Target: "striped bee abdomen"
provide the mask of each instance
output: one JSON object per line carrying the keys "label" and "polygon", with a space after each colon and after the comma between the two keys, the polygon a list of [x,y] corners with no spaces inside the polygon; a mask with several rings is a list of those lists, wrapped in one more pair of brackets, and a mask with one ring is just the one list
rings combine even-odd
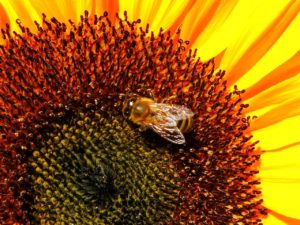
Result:
{"label": "striped bee abdomen", "polygon": [[184,119],[178,121],[177,124],[177,126],[182,133],[187,133],[191,131],[193,127],[193,121],[192,117],[187,117],[183,118]]}

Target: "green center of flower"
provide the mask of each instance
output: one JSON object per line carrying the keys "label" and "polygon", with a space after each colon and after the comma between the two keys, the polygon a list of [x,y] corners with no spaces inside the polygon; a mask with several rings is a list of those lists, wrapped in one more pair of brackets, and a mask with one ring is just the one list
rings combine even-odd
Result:
{"label": "green center of flower", "polygon": [[33,186],[34,206],[34,217],[38,223],[46,223],[51,220],[57,223],[74,223],[87,224],[92,222],[98,224],[144,224],[157,224],[160,220],[169,221],[176,206],[179,186],[177,185],[175,168],[170,154],[166,148],[158,148],[154,149],[146,145],[143,139],[136,131],[131,129],[123,119],[112,117],[102,111],[98,113],[78,113],[66,124],[53,122],[40,136],[40,142],[30,158],[30,164],[32,168],[31,177]]}

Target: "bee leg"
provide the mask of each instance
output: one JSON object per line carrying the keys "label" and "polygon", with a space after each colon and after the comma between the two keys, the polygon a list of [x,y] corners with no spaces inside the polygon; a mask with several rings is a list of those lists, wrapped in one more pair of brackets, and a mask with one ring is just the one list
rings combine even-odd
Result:
{"label": "bee leg", "polygon": [[139,93],[144,96],[150,98],[154,100],[154,96],[151,89],[141,85],[142,84],[138,84],[136,89],[137,91],[137,93]]}
{"label": "bee leg", "polygon": [[147,130],[147,128],[143,126],[139,126],[141,127],[138,127],[138,132],[142,133],[143,132]]}
{"label": "bee leg", "polygon": [[150,99],[154,100],[154,96],[151,89],[150,88],[146,88],[148,89],[145,89],[145,91],[147,95],[147,97],[152,98]]}
{"label": "bee leg", "polygon": [[144,94],[142,92],[144,88],[141,84],[137,84],[135,88],[136,92],[136,93],[140,94]]}

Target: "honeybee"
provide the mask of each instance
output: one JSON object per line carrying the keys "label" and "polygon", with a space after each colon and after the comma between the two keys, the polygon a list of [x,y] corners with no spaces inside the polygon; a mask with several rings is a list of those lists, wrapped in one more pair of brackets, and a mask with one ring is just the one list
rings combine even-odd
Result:
{"label": "honeybee", "polygon": [[163,138],[173,143],[178,144],[183,144],[186,142],[183,133],[186,133],[192,130],[193,124],[193,120],[192,118],[194,114],[189,108],[179,105],[160,103],[156,102],[152,99],[135,94],[131,94],[126,96],[123,107],[122,112],[124,117],[134,123],[146,129],[150,128],[151,129]]}

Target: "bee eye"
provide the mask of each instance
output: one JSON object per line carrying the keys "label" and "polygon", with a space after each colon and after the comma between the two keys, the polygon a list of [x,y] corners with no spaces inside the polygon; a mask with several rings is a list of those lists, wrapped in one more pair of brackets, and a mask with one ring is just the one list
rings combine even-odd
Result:
{"label": "bee eye", "polygon": [[128,103],[123,109],[123,113],[122,111],[124,117],[127,118],[129,118],[131,110],[131,108]]}

